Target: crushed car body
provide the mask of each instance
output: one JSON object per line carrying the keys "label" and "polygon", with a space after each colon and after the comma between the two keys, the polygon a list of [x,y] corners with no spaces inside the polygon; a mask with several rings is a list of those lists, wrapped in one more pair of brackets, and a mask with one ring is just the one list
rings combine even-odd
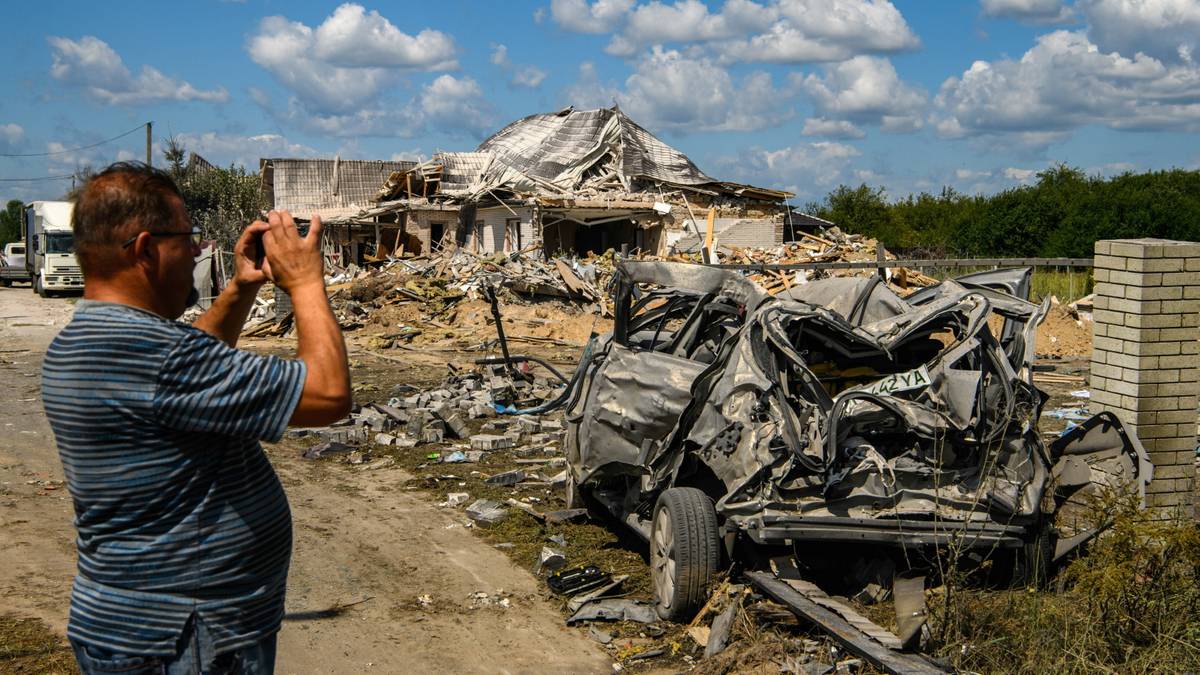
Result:
{"label": "crushed car body", "polygon": [[609,508],[648,535],[659,496],[668,488],[695,487],[711,498],[726,551],[735,537],[747,538],[756,544],[793,544],[818,541],[913,545],[1019,548],[1049,532],[1065,546],[1078,546],[1091,532],[1054,533],[1052,520],[1063,503],[1096,488],[1145,491],[1153,470],[1145,451],[1111,414],[1098,415],[1051,444],[1044,443],[1037,425],[1046,396],[1033,385],[1034,334],[1050,303],[1029,303],[1031,269],[1006,269],[968,275],[900,297],[878,277],[835,277],[804,283],[773,297],[734,271],[687,263],[624,262],[615,281],[615,330],[592,340],[568,414],[567,453],[573,490]]}

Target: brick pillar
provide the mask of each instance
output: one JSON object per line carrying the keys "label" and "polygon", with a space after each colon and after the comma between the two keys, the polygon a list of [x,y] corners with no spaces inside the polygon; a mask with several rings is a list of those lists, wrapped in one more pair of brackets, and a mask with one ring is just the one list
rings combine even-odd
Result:
{"label": "brick pillar", "polygon": [[1140,438],[1155,466],[1154,478],[1147,491],[1147,506],[1159,510],[1165,518],[1180,512],[1190,519],[1194,513],[1194,464],[1196,443],[1200,321],[1200,243],[1153,239],[1101,240],[1095,244],[1094,340],[1091,367],[1092,412],[1112,411]]}

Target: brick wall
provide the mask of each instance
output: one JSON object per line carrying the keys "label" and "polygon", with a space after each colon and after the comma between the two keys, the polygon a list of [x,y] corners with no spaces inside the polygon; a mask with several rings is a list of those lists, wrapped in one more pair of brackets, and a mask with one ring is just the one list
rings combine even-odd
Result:
{"label": "brick wall", "polygon": [[1147,491],[1147,506],[1161,510],[1164,516],[1180,512],[1187,517],[1194,515],[1194,491],[1198,377],[1200,370],[1200,243],[1150,239],[1098,241],[1095,246],[1094,273],[1095,277],[1094,336],[1091,370],[1092,412],[1111,411],[1133,430],[1146,448],[1155,467],[1154,478]]}

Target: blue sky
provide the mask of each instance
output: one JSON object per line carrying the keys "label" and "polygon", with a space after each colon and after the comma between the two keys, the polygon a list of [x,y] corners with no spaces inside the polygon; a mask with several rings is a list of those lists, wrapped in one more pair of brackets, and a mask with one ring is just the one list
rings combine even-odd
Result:
{"label": "blue sky", "polygon": [[76,167],[144,157],[144,131],[87,150],[75,150],[154,120],[155,163],[163,162],[158,146],[169,133],[214,163],[256,166],[259,157],[306,156],[357,159],[426,158],[438,150],[467,150],[515,118],[572,105],[584,109],[618,103],[632,118],[684,152],[714,177],[792,190],[800,203],[821,197],[838,184],[884,186],[891,198],[950,186],[968,193],[990,193],[1036,179],[1036,172],[1061,162],[1102,174],[1172,168],[1200,169],[1200,0],[540,0],[533,2],[348,3],[195,1],[182,3],[21,3],[20,30],[8,30],[0,46],[0,155],[55,153],[44,157],[0,156],[0,199],[57,198],[70,186],[70,180],[10,181],[72,174]]}

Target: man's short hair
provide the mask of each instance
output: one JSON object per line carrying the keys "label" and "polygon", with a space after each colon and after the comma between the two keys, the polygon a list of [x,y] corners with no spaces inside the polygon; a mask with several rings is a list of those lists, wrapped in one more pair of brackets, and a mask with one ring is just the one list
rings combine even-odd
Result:
{"label": "man's short hair", "polygon": [[108,276],[115,272],[121,243],[142,231],[167,232],[176,219],[175,200],[183,198],[174,181],[167,172],[140,162],[117,162],[93,176],[75,192],[72,225],[77,255],[83,275]]}

